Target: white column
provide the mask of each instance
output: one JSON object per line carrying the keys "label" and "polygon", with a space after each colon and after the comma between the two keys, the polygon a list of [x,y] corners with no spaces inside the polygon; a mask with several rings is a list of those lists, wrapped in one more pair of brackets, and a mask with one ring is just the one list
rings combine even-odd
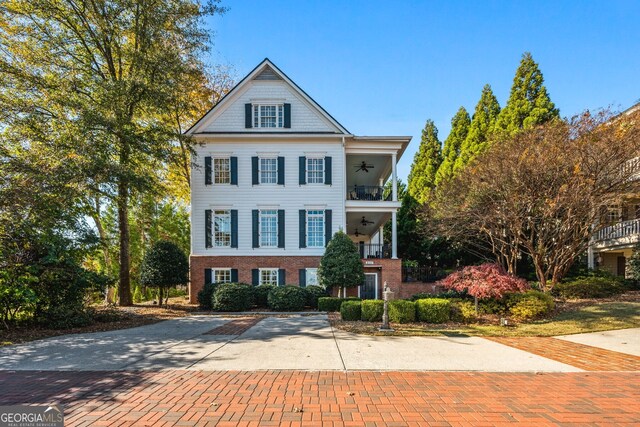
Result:
{"label": "white column", "polygon": [[[392,193],[393,199],[392,197],[393,202],[398,200],[397,193],[397,172],[396,167],[397,157],[396,153],[392,153]],[[394,225],[395,223],[395,215],[394,217]]]}
{"label": "white column", "polygon": [[397,214],[395,210],[392,213],[392,259],[398,259],[397,252],[397,217],[396,219]]}
{"label": "white column", "polygon": [[588,248],[588,269],[590,270],[594,270],[595,268],[595,259],[594,252],[592,244],[590,244]]}

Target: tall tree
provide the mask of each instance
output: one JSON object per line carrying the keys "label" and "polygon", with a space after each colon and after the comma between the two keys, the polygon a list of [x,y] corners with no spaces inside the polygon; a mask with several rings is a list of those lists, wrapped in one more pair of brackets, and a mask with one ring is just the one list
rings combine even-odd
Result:
{"label": "tall tree", "polygon": [[421,203],[426,202],[431,191],[435,186],[435,181],[436,173],[442,161],[442,150],[441,143],[438,139],[438,131],[433,121],[428,119],[422,132],[421,144],[418,151],[416,152],[408,179],[408,184],[407,189],[409,194]]}
{"label": "tall tree", "polygon": [[525,52],[515,75],[509,98],[496,123],[496,129],[507,133],[511,135],[524,129],[528,129],[559,117],[559,111],[551,100],[544,85],[544,79],[538,65],[529,52]]}
{"label": "tall tree", "polygon": [[81,157],[86,163],[83,173],[87,176],[87,185],[106,196],[117,206],[119,251],[119,301],[121,305],[132,305],[130,282],[130,199],[132,191],[145,192],[157,184],[160,165],[169,160],[176,137],[175,123],[167,123],[165,116],[176,104],[175,86],[184,87],[185,77],[203,73],[202,55],[208,48],[210,37],[202,25],[204,17],[223,12],[215,0],[202,2],[195,0],[140,0],[136,1],[112,0],[98,2],[43,0],[15,0],[1,3],[0,12],[0,43],[3,53],[0,63],[0,108],[3,112],[2,126],[12,133],[16,127],[35,126],[29,137],[38,140],[50,140],[57,146],[60,156]]}
{"label": "tall tree", "polygon": [[452,178],[454,169],[454,165],[459,155],[463,143],[467,137],[471,121],[469,114],[464,107],[460,108],[451,121],[451,130],[447,138],[444,142],[443,153],[443,160],[436,174],[435,183],[437,187],[442,182]]}
{"label": "tall tree", "polygon": [[455,162],[453,168],[453,174],[457,173],[462,169],[479,154],[487,148],[489,136],[493,129],[500,111],[500,107],[497,99],[493,93],[490,85],[486,84],[483,88],[480,100],[477,104],[470,124],[468,133],[463,143],[461,144],[460,153]]}

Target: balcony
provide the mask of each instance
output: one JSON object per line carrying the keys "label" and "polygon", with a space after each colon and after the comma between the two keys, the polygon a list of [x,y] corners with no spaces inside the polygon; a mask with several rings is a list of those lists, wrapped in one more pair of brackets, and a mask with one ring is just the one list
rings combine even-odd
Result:
{"label": "balcony", "polygon": [[372,258],[377,259],[387,259],[391,258],[391,249],[390,245],[384,244],[367,244],[362,243],[359,245],[360,255],[361,259],[370,259]]}
{"label": "balcony", "polygon": [[626,238],[637,236],[640,236],[640,218],[636,219],[625,221],[606,227],[598,231],[593,239],[597,242],[608,240]]}
{"label": "balcony", "polygon": [[392,201],[392,194],[390,193],[384,198],[384,187],[380,186],[362,185],[354,185],[347,192],[347,200],[353,200],[376,201]]}

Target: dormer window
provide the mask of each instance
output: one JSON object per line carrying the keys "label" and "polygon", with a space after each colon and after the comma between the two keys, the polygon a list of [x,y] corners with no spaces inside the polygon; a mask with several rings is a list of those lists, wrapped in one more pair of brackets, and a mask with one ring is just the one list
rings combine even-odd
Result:
{"label": "dormer window", "polygon": [[253,126],[256,128],[282,128],[284,115],[283,108],[283,104],[270,105],[266,104],[253,104]]}

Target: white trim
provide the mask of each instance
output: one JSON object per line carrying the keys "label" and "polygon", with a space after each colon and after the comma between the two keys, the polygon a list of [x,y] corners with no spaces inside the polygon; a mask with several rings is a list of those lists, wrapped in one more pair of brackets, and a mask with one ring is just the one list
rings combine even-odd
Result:
{"label": "white trim", "polygon": [[[258,213],[258,248],[278,248],[279,236],[279,226],[278,219],[279,217],[277,209],[260,209]],[[275,245],[262,245],[262,231],[263,213],[266,211],[275,211],[275,214],[269,214],[268,216],[275,219]]]}
{"label": "white trim", "polygon": [[276,275],[276,281],[275,286],[279,286],[279,279],[280,281],[279,274],[279,268],[259,268],[258,286],[263,285],[262,280],[262,272],[265,271],[274,271],[275,269]]}
{"label": "white trim", "polygon": [[[210,268],[212,281],[211,283],[232,283],[232,268],[221,268],[215,267],[217,268]],[[218,271],[228,271],[229,275],[229,281],[227,282],[219,282],[214,279],[215,277],[215,272]]]}

